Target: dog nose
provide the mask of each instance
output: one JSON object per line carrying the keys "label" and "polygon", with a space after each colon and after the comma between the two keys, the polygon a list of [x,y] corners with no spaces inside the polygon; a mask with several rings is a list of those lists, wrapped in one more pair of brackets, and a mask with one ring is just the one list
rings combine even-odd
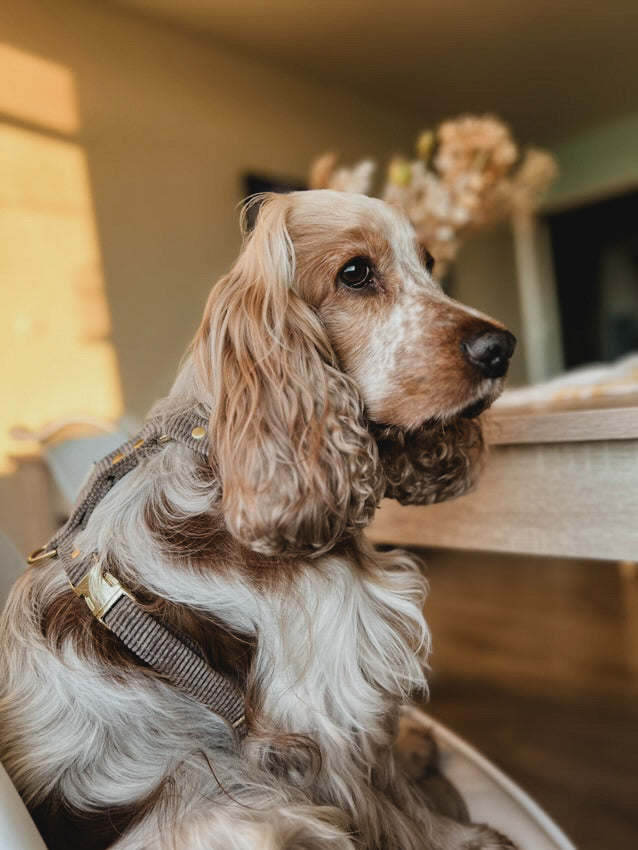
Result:
{"label": "dog nose", "polygon": [[506,330],[488,329],[480,332],[461,344],[464,355],[471,364],[480,370],[483,375],[488,378],[500,378],[506,374],[510,359],[515,349],[516,339],[514,335]]}

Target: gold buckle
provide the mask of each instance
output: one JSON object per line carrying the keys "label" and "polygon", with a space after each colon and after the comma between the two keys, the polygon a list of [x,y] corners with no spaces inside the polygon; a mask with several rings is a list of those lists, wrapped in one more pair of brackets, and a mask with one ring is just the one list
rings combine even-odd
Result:
{"label": "gold buckle", "polygon": [[57,556],[57,549],[49,549],[45,546],[32,552],[27,559],[27,564],[32,565],[39,563],[53,557]]}
{"label": "gold buckle", "polygon": [[90,583],[90,570],[83,577],[77,585],[69,584],[76,595],[83,598],[93,615],[108,628],[103,619],[119,599],[124,595],[134,599],[131,593],[111,573],[105,572],[94,575]]}

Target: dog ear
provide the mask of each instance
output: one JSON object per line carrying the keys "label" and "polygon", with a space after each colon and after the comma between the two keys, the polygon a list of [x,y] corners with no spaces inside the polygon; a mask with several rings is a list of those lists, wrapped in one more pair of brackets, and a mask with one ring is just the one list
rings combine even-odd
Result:
{"label": "dog ear", "polygon": [[285,221],[290,199],[274,195],[263,203],[256,225],[232,271],[213,288],[194,347],[196,369],[213,398],[210,425],[211,458],[221,481],[224,513],[229,530],[244,544],[260,553],[317,554],[331,548],[340,537],[368,524],[384,488],[376,444],[364,424],[362,399],[351,379],[338,369],[329,340],[317,313],[295,291],[295,255]]}
{"label": "dog ear", "polygon": [[413,432],[405,432],[390,428],[379,430],[376,435],[382,466],[386,479],[386,497],[396,499],[402,504],[429,504],[459,497],[473,488],[482,469],[482,461],[485,449],[479,420],[460,419],[452,423],[427,426]]}

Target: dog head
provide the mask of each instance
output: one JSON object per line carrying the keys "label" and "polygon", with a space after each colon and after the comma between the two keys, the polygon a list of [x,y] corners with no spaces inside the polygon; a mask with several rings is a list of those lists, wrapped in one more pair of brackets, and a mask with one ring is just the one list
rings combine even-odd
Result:
{"label": "dog head", "polygon": [[[448,298],[433,279],[428,256],[418,244],[407,217],[397,209],[370,197],[326,191],[313,191],[266,198],[237,263],[213,288],[193,350],[200,393],[211,400],[210,436],[213,460],[220,478],[228,527],[242,542],[259,552],[319,553],[331,548],[339,538],[367,525],[383,493],[406,501],[429,502],[456,495],[468,488],[482,447],[479,427],[472,419],[499,395],[516,340],[501,324]],[[455,460],[455,446],[461,450],[462,461]]]}

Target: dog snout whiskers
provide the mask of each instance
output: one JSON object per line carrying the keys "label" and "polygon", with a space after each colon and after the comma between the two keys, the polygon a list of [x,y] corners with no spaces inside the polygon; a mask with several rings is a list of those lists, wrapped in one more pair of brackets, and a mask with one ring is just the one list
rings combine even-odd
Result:
{"label": "dog snout whiskers", "polygon": [[510,360],[516,345],[516,338],[510,331],[490,328],[482,331],[461,343],[461,349],[467,361],[474,366],[487,378],[501,378],[506,374]]}

